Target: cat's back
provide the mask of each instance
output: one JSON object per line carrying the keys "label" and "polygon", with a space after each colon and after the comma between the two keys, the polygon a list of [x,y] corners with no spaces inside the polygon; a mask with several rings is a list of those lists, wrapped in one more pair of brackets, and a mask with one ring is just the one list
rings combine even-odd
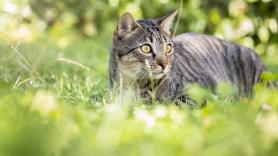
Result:
{"label": "cat's back", "polygon": [[[237,46],[231,46],[234,45],[230,43],[210,35],[194,33],[185,33],[177,36],[173,38],[173,41],[176,55],[189,55],[200,61],[210,61],[211,57],[215,59],[217,59],[216,55],[217,56],[223,56],[228,54],[226,53],[229,48],[237,48]],[[239,50],[235,50],[233,51],[237,51]]]}
{"label": "cat's back", "polygon": [[260,74],[264,71],[264,67],[261,61],[254,51],[248,48],[241,46],[235,44],[218,38],[213,36],[203,34],[193,33],[184,33],[173,38],[173,40],[175,51],[175,68],[186,75],[187,73],[186,79],[192,80],[204,85],[205,86],[211,86],[213,89],[219,82],[224,81],[236,85],[241,93],[247,93],[251,92],[252,88],[255,83],[259,81]]}
{"label": "cat's back", "polygon": [[[210,35],[195,33],[184,33],[173,38],[173,42],[175,46],[175,52],[177,56],[181,57],[187,55],[196,59],[200,61],[204,61],[208,63],[214,63],[214,65],[224,65],[225,63],[233,61],[233,64],[240,64],[243,62],[253,62],[256,64],[263,66],[261,61],[255,51],[249,48],[242,46],[236,44],[216,37]],[[231,63],[227,65],[233,65]]]}
{"label": "cat's back", "polygon": [[184,33],[174,37],[173,41],[175,45],[175,52],[179,54],[180,53],[184,53],[184,51],[198,55],[202,55],[206,57],[216,55],[230,56],[238,57],[235,55],[250,55],[254,57],[255,58],[257,58],[257,54],[252,49],[242,46],[236,44],[216,37],[209,35],[190,32],[191,33]]}
{"label": "cat's back", "polygon": [[176,42],[186,41],[187,40],[200,38],[205,37],[210,37],[209,35],[203,34],[193,32],[189,32],[187,33],[183,33],[178,35],[174,37],[173,36],[173,41]]}
{"label": "cat's back", "polygon": [[[207,48],[212,48],[218,46],[222,46],[225,41],[210,35],[195,33],[192,32],[188,33],[184,33],[174,37],[173,40],[175,46],[181,46],[185,48],[194,48],[190,50],[192,51],[195,48],[199,48],[199,53],[200,52],[203,52],[208,51],[204,49]],[[221,53],[223,51],[219,50],[217,52]],[[226,44],[231,44],[227,42],[226,42]],[[197,50],[198,52],[198,49],[196,49]]]}

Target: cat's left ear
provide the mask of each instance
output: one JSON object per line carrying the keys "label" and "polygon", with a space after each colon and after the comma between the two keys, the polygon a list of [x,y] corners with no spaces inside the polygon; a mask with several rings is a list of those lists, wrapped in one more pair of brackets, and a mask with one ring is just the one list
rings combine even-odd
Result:
{"label": "cat's left ear", "polygon": [[176,15],[177,17],[178,11],[176,11],[171,14],[167,16],[163,17],[159,19],[158,18],[158,23],[163,31],[164,31],[169,35],[171,36],[173,31],[173,28]]}
{"label": "cat's left ear", "polygon": [[134,19],[132,15],[128,12],[127,12],[125,13],[124,13],[121,17],[119,21],[116,29],[116,33],[117,35],[122,37],[127,35],[133,31],[137,28],[139,27],[139,26],[135,20]]}

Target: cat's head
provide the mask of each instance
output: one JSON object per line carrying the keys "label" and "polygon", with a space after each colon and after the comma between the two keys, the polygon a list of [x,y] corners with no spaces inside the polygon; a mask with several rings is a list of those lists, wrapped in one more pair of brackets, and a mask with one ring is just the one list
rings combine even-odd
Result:
{"label": "cat's head", "polygon": [[125,13],[121,16],[114,34],[113,44],[114,52],[118,57],[118,69],[124,74],[132,78],[141,78],[145,79],[150,77],[154,79],[158,79],[164,77],[170,70],[173,58],[174,49],[173,44],[171,39],[175,16],[177,15],[177,11],[167,16],[158,19],[146,20],[141,20],[135,21],[130,13]]}

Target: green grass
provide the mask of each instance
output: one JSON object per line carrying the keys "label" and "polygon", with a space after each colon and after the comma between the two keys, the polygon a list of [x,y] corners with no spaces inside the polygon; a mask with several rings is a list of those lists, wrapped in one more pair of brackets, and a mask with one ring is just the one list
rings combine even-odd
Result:
{"label": "green grass", "polygon": [[[255,97],[251,100],[245,99],[235,102],[229,102],[226,97],[231,94],[226,86],[220,87],[218,96],[209,93],[197,87],[191,89],[191,94],[200,100],[205,97],[209,100],[206,108],[191,111],[172,104],[160,104],[155,102],[151,105],[143,104],[138,97],[129,91],[122,91],[110,93],[108,89],[108,56],[111,43],[111,36],[101,38],[82,40],[75,39],[67,48],[59,48],[56,43],[47,38],[28,45],[13,45],[1,40],[0,51],[0,156],[40,156],[115,155],[215,155],[277,155],[278,151],[278,91],[272,87],[267,87],[263,84],[256,86]],[[270,80],[277,80],[277,65],[273,58],[264,58],[271,70],[265,77]]]}

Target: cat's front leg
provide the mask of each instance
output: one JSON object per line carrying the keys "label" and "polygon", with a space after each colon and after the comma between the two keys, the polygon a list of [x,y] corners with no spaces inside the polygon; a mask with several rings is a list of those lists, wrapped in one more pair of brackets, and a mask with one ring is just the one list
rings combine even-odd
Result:
{"label": "cat's front leg", "polygon": [[156,99],[159,101],[171,101],[175,98],[175,94],[174,91],[170,85],[171,85],[168,80],[164,80],[156,89],[155,91]]}
{"label": "cat's front leg", "polygon": [[152,95],[152,94],[149,88],[143,88],[145,89],[140,89],[140,96],[143,101],[144,102],[148,103],[152,102],[152,98],[153,100]]}

